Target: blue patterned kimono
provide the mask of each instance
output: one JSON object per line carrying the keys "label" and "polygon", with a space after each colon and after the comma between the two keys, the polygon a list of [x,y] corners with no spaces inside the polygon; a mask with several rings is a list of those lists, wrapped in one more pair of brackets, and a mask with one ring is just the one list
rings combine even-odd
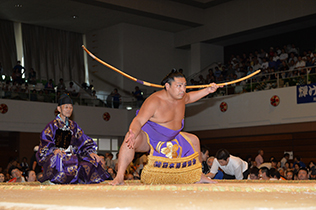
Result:
{"label": "blue patterned kimono", "polygon": [[[41,134],[39,149],[36,155],[39,165],[43,167],[43,177],[38,181],[43,182],[47,180],[57,184],[67,184],[84,183],[88,184],[93,183],[99,183],[107,179],[110,179],[110,175],[105,171],[100,164],[90,157],[90,153],[96,153],[97,146],[91,138],[84,134],[82,129],[73,120],[68,120],[67,127],[68,131],[70,131],[71,135],[70,145],[65,148],[60,148],[56,147],[56,130],[65,129],[66,125],[64,121],[58,116],[54,120],[47,124],[47,125]],[[65,154],[61,155],[60,154],[54,155],[54,149],[59,149],[65,152]]]}

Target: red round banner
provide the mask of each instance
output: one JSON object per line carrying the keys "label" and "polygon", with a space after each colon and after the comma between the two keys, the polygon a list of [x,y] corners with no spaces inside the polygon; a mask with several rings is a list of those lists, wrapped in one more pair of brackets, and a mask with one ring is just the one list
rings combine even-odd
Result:
{"label": "red round banner", "polygon": [[107,112],[106,111],[103,115],[103,119],[106,121],[109,121],[111,117],[109,113]]}
{"label": "red round banner", "polygon": [[226,102],[222,102],[220,105],[220,109],[222,112],[226,112],[228,108],[228,106]]}
{"label": "red round banner", "polygon": [[0,107],[0,111],[3,115],[4,114],[8,112],[8,106],[5,104],[1,104]]}
{"label": "red round banner", "polygon": [[276,107],[277,106],[278,106],[280,102],[280,98],[276,95],[275,95],[271,97],[270,101],[271,105]]}

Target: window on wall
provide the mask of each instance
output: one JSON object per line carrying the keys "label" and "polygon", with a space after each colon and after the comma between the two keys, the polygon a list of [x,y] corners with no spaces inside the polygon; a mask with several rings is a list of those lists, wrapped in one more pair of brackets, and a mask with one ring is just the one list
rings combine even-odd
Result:
{"label": "window on wall", "polygon": [[93,138],[93,139],[96,143],[98,146],[98,151],[96,152],[100,153],[111,152],[113,154],[114,158],[115,159],[119,149],[119,138],[117,137],[95,137],[97,138]]}

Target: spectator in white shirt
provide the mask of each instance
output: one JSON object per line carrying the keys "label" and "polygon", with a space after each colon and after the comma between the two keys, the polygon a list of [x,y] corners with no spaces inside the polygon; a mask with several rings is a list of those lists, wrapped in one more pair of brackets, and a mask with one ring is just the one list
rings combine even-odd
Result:
{"label": "spectator in white shirt", "polygon": [[113,154],[111,153],[109,153],[108,156],[105,161],[106,163],[107,168],[111,168],[114,169],[115,167],[115,162],[113,160]]}
{"label": "spectator in white shirt", "polygon": [[224,171],[224,175],[223,179],[236,179],[238,180],[247,179],[248,175],[248,162],[244,161],[238,157],[233,156],[225,149],[221,149],[217,151],[217,152],[211,168],[209,178],[214,178],[220,167]]}
{"label": "spectator in white shirt", "polygon": [[75,89],[74,84],[75,83],[71,82],[70,81],[69,86],[67,89],[68,93],[69,91],[70,96],[74,97],[78,97],[79,96],[79,92],[78,94],[76,87]]}
{"label": "spectator in white shirt", "polygon": [[288,163],[289,157],[289,153],[285,153],[283,157],[280,162],[281,162],[281,167],[282,169],[287,161]]}
{"label": "spectator in white shirt", "polygon": [[297,63],[295,65],[296,68],[299,69],[304,68],[306,65],[305,61],[303,60],[301,56],[299,56],[298,59]]}
{"label": "spectator in white shirt", "polygon": [[282,52],[280,56],[280,60],[283,61],[287,61],[288,57],[288,52],[287,54],[283,48],[282,51]]}
{"label": "spectator in white shirt", "polygon": [[266,58],[263,58],[263,63],[262,61],[261,67],[263,70],[267,69],[269,66],[269,64]]}

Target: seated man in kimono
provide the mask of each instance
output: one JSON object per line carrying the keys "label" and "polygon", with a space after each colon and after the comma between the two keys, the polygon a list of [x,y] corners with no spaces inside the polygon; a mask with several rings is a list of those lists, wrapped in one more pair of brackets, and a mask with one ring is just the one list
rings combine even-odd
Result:
{"label": "seated man in kimono", "polygon": [[59,98],[57,110],[60,112],[55,119],[48,124],[42,132],[40,138],[40,145],[36,155],[39,165],[43,167],[43,177],[39,180],[40,182],[49,181],[56,184],[70,184],[81,183],[83,184],[98,183],[110,178],[110,176],[101,165],[101,158],[96,153],[97,146],[91,138],[84,134],[83,130],[77,125],[77,123],[69,119],[73,111],[73,103],[71,99],[68,95],[64,94]]}
{"label": "seated man in kimono", "polygon": [[161,84],[166,87],[164,89],[156,92],[146,99],[130,126],[120,149],[118,164],[118,172],[116,177],[110,184],[115,185],[124,183],[124,174],[127,167],[133,159],[135,152],[149,152],[148,163],[144,168],[141,175],[141,182],[149,184],[168,184],[205,182],[212,183],[213,181],[205,176],[202,172],[201,166],[200,145],[199,140],[195,135],[181,131],[183,127],[185,110],[185,105],[196,101],[217,90],[218,86],[214,84],[210,87],[199,90],[186,93],[186,80],[181,72],[173,71],[163,79]]}

